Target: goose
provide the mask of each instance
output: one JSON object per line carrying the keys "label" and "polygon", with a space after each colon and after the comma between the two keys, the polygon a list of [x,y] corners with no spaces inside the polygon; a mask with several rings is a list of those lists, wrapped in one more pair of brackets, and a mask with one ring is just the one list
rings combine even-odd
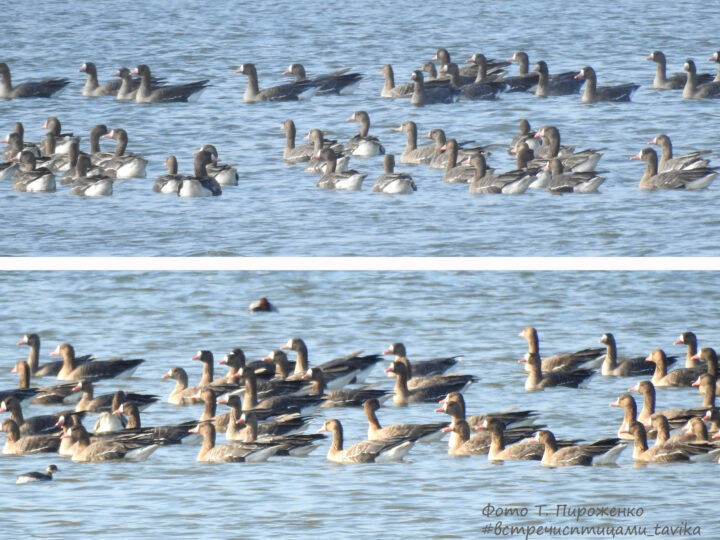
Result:
{"label": "goose", "polygon": [[318,87],[316,95],[341,94],[347,94],[351,93],[363,77],[360,73],[348,73],[351,68],[344,68],[328,74],[318,76],[311,79],[307,77],[305,69],[303,65],[298,63],[292,63],[283,73],[283,75],[292,75],[295,82],[309,81]]}
{"label": "goose", "polygon": [[597,86],[597,78],[594,70],[590,65],[582,68],[575,78],[580,79],[585,79],[586,83],[581,99],[582,103],[590,104],[602,101],[627,102],[631,101],[631,95],[641,86],[633,83],[611,86]]}
{"label": "goose", "polygon": [[208,84],[209,80],[201,80],[180,85],[165,85],[157,87],[153,87],[152,82],[152,76],[150,68],[144,64],[139,64],[129,75],[138,75],[140,79],[140,83],[135,94],[135,101],[138,103],[150,103],[183,102],[193,101],[197,99]]}
{"label": "goose", "polygon": [[12,158],[20,163],[20,169],[14,173],[13,189],[21,192],[40,193],[56,192],[55,174],[45,167],[36,168],[36,159],[32,152],[24,150],[20,153],[20,158]]}
{"label": "goose", "polygon": [[40,81],[32,81],[26,82],[13,86],[9,66],[4,62],[0,62],[0,99],[27,98],[37,97],[48,98],[52,97],[70,83],[70,80],[63,78],[47,78]]}
{"label": "goose", "polygon": [[387,154],[384,159],[384,172],[376,179],[371,192],[390,194],[409,194],[418,189],[412,177],[407,173],[398,173],[394,172],[395,160],[393,154]]}
{"label": "goose", "polygon": [[262,90],[259,89],[258,77],[255,65],[251,63],[244,63],[234,72],[243,74],[248,77],[247,87],[243,96],[243,102],[250,103],[269,101],[295,101],[312,97],[319,90],[319,85],[307,80],[298,82],[294,82],[266,88]]}
{"label": "goose", "polygon": [[317,432],[330,432],[332,436],[331,446],[327,454],[327,460],[335,463],[343,464],[400,461],[404,458],[413,446],[414,442],[401,438],[376,440],[372,441],[368,440],[356,443],[344,449],[343,428],[339,420],[329,418]]}
{"label": "goose", "polygon": [[664,189],[662,190],[679,189],[694,190],[707,188],[717,176],[716,168],[704,167],[689,169],[664,171],[659,173],[657,153],[652,148],[645,148],[637,154],[630,157],[630,160],[640,160],[645,161],[646,167],[638,186],[640,189],[653,190]]}
{"label": "goose", "polygon": [[128,136],[126,130],[119,128],[114,128],[101,137],[107,139],[115,139],[116,145],[114,157],[102,163],[103,168],[108,171],[115,171],[115,177],[119,179],[142,178],[146,178],[146,170],[147,160],[138,154],[125,154],[128,141]]}

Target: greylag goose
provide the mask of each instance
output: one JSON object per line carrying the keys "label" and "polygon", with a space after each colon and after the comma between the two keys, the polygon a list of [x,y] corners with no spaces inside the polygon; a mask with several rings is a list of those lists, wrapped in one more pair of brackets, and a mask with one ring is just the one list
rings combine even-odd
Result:
{"label": "greylag goose", "polygon": [[66,86],[70,81],[64,78],[47,78],[40,81],[32,81],[26,82],[13,86],[9,66],[4,62],[0,62],[0,99],[26,98],[39,97],[47,98],[52,97]]}
{"label": "greylag goose", "polygon": [[180,85],[165,85],[157,87],[153,87],[151,70],[146,64],[139,64],[129,75],[138,75],[140,79],[140,83],[135,94],[135,101],[138,103],[156,103],[179,102],[186,102],[197,99],[208,84],[209,80],[202,80]]}
{"label": "greylag goose", "polygon": [[590,104],[602,101],[625,102],[629,102],[634,91],[635,91],[641,86],[633,83],[611,86],[597,86],[597,78],[594,70],[591,66],[586,66],[581,69],[579,73],[575,76],[578,79],[585,79],[586,83],[581,100],[583,103]]}
{"label": "greylag goose", "polygon": [[322,75],[309,79],[303,65],[298,63],[293,63],[282,73],[285,75],[292,75],[295,82],[309,81],[318,87],[316,95],[341,94],[347,94],[351,93],[363,77],[360,73],[348,73],[351,68],[344,68],[328,74]]}
{"label": "greylag goose", "polygon": [[387,154],[384,159],[384,172],[376,179],[371,192],[390,194],[409,194],[418,189],[411,176],[407,173],[399,172],[394,172],[395,160],[393,154]]}
{"label": "greylag goose", "polygon": [[[587,348],[571,353],[563,353],[548,357],[542,360],[542,370],[548,372],[558,370],[571,369],[583,365],[597,361],[604,352],[602,348]],[[528,352],[539,354],[539,339],[536,329],[531,326],[527,326],[517,336],[528,340]],[[529,366],[526,366],[526,371],[530,371]]]}
{"label": "greylag goose", "polygon": [[339,464],[369,463],[376,462],[401,461],[413,446],[415,442],[402,438],[375,440],[368,440],[356,443],[344,449],[343,430],[342,425],[338,419],[328,419],[317,432],[330,432],[332,436],[331,446],[327,454],[327,460]]}
{"label": "greylag goose", "polygon": [[106,361],[94,360],[94,361],[78,365],[75,356],[74,348],[68,344],[59,344],[50,355],[53,356],[61,356],[63,360],[63,365],[57,376],[58,379],[65,380],[78,380],[92,378],[102,379],[105,378],[113,378],[121,375],[126,376],[130,376],[144,360],[142,359],[115,359]]}
{"label": "greylag goose", "polygon": [[250,103],[269,101],[295,101],[308,98],[318,91],[319,86],[311,81],[304,81],[296,82],[270,87],[260,90],[259,85],[257,71],[255,65],[251,63],[244,63],[234,73],[242,73],[248,77],[247,87],[243,96],[243,102]]}
{"label": "greylag goose", "polygon": [[535,440],[544,445],[544,452],[541,462],[544,466],[553,467],[578,465],[607,464],[615,462],[626,445],[621,443],[615,438],[602,439],[594,442],[575,446],[570,446],[559,448],[553,433],[547,430],[539,430],[536,435]]}
{"label": "greylag goose", "polygon": [[712,182],[717,175],[716,169],[707,167],[659,172],[657,153],[652,148],[645,148],[637,154],[630,157],[630,160],[640,160],[645,161],[646,165],[645,171],[639,183],[639,188],[648,190],[667,189],[681,189],[694,190],[707,188]]}
{"label": "greylag goose", "polygon": [[663,172],[680,169],[692,169],[702,167],[707,167],[709,163],[709,159],[701,157],[711,152],[710,150],[701,150],[678,156],[673,156],[672,144],[668,136],[664,134],[660,134],[647,143],[651,145],[658,145],[662,152],[658,167],[658,172]]}
{"label": "greylag goose", "polygon": [[31,472],[24,473],[19,475],[17,479],[16,484],[22,484],[34,482],[53,481],[53,474],[58,471],[57,465],[51,464],[46,469],[44,473],[35,471]]}

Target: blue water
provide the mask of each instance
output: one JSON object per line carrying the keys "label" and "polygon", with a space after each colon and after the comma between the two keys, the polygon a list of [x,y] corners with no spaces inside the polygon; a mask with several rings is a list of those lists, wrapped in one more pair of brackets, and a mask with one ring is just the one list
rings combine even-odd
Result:
{"label": "blue water", "polygon": [[[60,342],[72,342],[79,354],[92,353],[104,358],[120,355],[147,359],[132,378],[99,383],[98,393],[122,388],[168,396],[172,384],[159,378],[174,364],[185,367],[192,383],[200,377],[200,367],[189,359],[200,348],[213,350],[217,360],[231,348],[241,346],[249,359],[257,359],[295,335],[306,339],[312,365],[359,348],[378,353],[394,341],[404,341],[411,359],[443,355],[463,355],[459,370],[479,377],[465,393],[469,413],[490,412],[512,407],[536,409],[539,421],[560,436],[591,440],[615,435],[622,413],[607,406],[637,380],[592,377],[584,388],[527,393],[522,390],[524,375],[516,360],[526,352],[526,343],[516,335],[528,323],[537,326],[544,355],[594,346],[605,331],[615,333],[620,355],[646,354],[658,346],[678,355],[685,350],[671,344],[683,330],[694,330],[702,347],[716,344],[719,293],[711,284],[714,274],[695,272],[256,272],[20,272],[1,275],[0,349],[3,357],[0,389],[16,385],[9,367],[27,351],[14,345],[26,331],[42,335],[41,360]],[[662,526],[688,523],[708,538],[719,534],[712,496],[696,495],[718,471],[716,462],[636,467],[627,448],[615,467],[547,469],[535,461],[490,465],[485,457],[452,458],[444,441],[413,447],[405,464],[338,466],[326,462],[327,441],[307,458],[274,458],[264,464],[196,464],[197,446],[162,447],[143,463],[77,464],[55,455],[0,458],[0,524],[15,537],[88,537],[169,536],[178,538],[285,537],[497,537],[481,528],[500,519],[482,515],[487,505],[529,509],[529,516],[501,518],[509,525]],[[583,518],[533,515],[537,504],[578,508],[622,507],[643,508],[643,517]],[[366,438],[367,424],[361,409],[324,409],[308,431],[314,431],[331,415],[342,420],[348,443]],[[143,425],[160,425],[198,417],[202,407],[177,408],[163,401],[143,412]],[[431,403],[380,410],[382,423],[438,421]],[[701,400],[695,389],[659,389],[658,408],[699,407]],[[52,484],[15,486],[15,475],[55,462],[60,470]],[[263,294],[279,307],[279,313],[248,315],[246,305]],[[378,365],[368,380],[387,390],[393,385]],[[31,405],[26,414],[43,414],[53,408]]]}
{"label": "blue water", "polygon": [[[453,4],[396,2],[391,5],[333,2],[320,6],[276,1],[242,4],[221,0],[203,8],[192,2],[42,2],[4,21],[5,56],[16,82],[44,76],[63,76],[73,81],[62,95],[50,100],[14,100],[0,103],[0,133],[22,120],[28,141],[42,139],[41,123],[50,115],[59,117],[65,129],[85,136],[97,122],[127,129],[130,149],[149,158],[148,179],[118,182],[112,199],[82,200],[69,196],[65,187],[55,194],[35,196],[13,192],[8,181],[0,186],[4,239],[0,245],[2,255],[96,255],[413,256],[716,255],[720,222],[709,209],[717,203],[717,187],[701,192],[644,193],[636,188],[644,166],[628,159],[661,131],[671,136],[677,154],[703,148],[716,150],[717,102],[681,100],[679,93],[651,90],[654,63],[643,60],[654,48],[667,52],[670,73],[680,70],[685,57],[695,58],[700,71],[713,71],[716,66],[705,60],[716,48],[717,6],[703,1],[649,5],[635,0],[591,5],[566,1],[534,6],[462,0]],[[494,145],[490,165],[502,171],[514,167],[505,149],[522,117],[533,125],[556,124],[565,143],[605,151],[599,167],[607,175],[599,196],[552,196],[534,191],[521,197],[470,196],[463,186],[442,184],[442,171],[402,166],[414,175],[419,191],[405,198],[370,194],[372,181],[381,171],[381,158],[352,160],[353,167],[369,174],[362,193],[330,193],[315,189],[315,178],[281,162],[285,134],[277,128],[286,117],[295,120],[300,135],[317,126],[343,141],[355,134],[358,126],[344,120],[359,108],[370,112],[372,134],[379,135],[388,152],[402,153],[405,137],[389,130],[412,118],[422,134],[438,126],[454,138]],[[380,99],[382,64],[391,63],[401,83],[442,45],[460,62],[476,51],[503,60],[519,49],[529,52],[531,63],[544,58],[553,72],[593,65],[602,84],[634,82],[642,85],[630,103],[583,106],[578,95],[541,100],[526,94],[503,95],[497,102],[474,102],[414,109],[407,101]],[[211,84],[197,103],[145,106],[80,96],[84,75],[76,71],[84,61],[95,61],[102,82],[119,67],[148,63],[155,74],[175,83],[210,78]],[[348,66],[366,76],[351,96],[316,97],[307,102],[246,104],[241,101],[247,80],[232,69],[247,61],[256,63],[262,87],[283,82],[282,71],[292,62],[303,62],[311,76]],[[168,153],[177,155],[183,172],[191,169],[192,151],[204,143],[215,143],[224,161],[236,164],[242,180],[216,200],[187,200],[155,194],[150,188]]]}

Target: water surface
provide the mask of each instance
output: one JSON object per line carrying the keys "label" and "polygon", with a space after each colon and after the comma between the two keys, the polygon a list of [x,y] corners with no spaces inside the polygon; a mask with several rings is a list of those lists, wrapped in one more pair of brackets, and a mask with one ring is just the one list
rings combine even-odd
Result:
{"label": "water surface", "polygon": [[[661,131],[671,136],[677,154],[704,148],[716,150],[718,109],[714,100],[684,101],[677,92],[652,91],[654,64],[643,59],[655,48],[667,52],[670,73],[680,70],[685,57],[695,58],[701,71],[713,71],[716,65],[705,60],[716,49],[717,6],[700,1],[647,5],[636,0],[590,6],[567,1],[519,9],[516,3],[458,1],[453,6],[396,2],[391,6],[330,2],[317,7],[276,1],[239,5],[223,0],[201,9],[193,2],[46,2],[33,7],[32,17],[9,17],[5,25],[6,58],[17,81],[44,76],[64,76],[73,81],[63,94],[53,100],[16,100],[0,103],[0,133],[22,120],[28,140],[41,140],[43,120],[58,115],[65,129],[85,136],[97,122],[128,130],[130,149],[149,158],[148,179],[118,182],[112,199],[82,200],[68,196],[66,188],[55,194],[35,196],[13,192],[9,183],[0,185],[5,237],[0,246],[2,255],[329,256],[417,256],[716,255],[720,221],[706,209],[717,204],[717,187],[701,192],[644,193],[636,188],[644,165],[627,160]],[[382,171],[381,158],[353,160],[354,168],[369,173],[362,193],[328,193],[315,188],[315,178],[282,163],[283,132],[278,129],[282,121],[292,117],[300,135],[317,126],[342,141],[357,133],[357,125],[344,120],[359,108],[370,112],[372,133],[379,136],[389,153],[402,153],[405,135],[390,132],[404,120],[414,119],[422,134],[437,126],[453,137],[494,146],[490,164],[501,171],[515,167],[504,149],[524,117],[534,126],[556,124],[565,143],[605,151],[599,167],[608,178],[597,196],[555,196],[534,192],[520,197],[470,196],[463,185],[443,185],[441,170],[401,167],[414,175],[419,190],[407,198],[370,194],[373,179]],[[496,102],[474,102],[414,109],[406,100],[382,100],[380,66],[391,62],[401,83],[441,46],[447,47],[459,63],[476,51],[503,60],[519,49],[529,52],[531,63],[544,58],[553,72],[594,66],[601,84],[641,83],[632,103],[581,105],[578,95],[541,100],[525,94],[504,95]],[[175,83],[210,78],[211,84],[197,103],[145,106],[80,96],[84,75],[75,71],[84,61],[95,61],[102,82],[119,67],[148,63],[155,74]],[[308,102],[243,104],[245,77],[232,72],[242,62],[256,63],[262,87],[282,83],[281,72],[292,62],[303,62],[310,75],[350,67],[366,76],[352,96],[316,97]],[[191,170],[192,152],[204,143],[215,143],[224,161],[236,164],[241,178],[239,187],[227,188],[220,200],[187,200],[155,194],[150,188],[167,154],[177,154],[182,172]]]}
{"label": "water surface", "polygon": [[[645,354],[658,347],[683,355],[672,343],[683,330],[696,331],[701,347],[716,344],[719,297],[712,273],[550,272],[146,272],[25,272],[0,275],[0,292],[5,300],[0,322],[1,389],[16,385],[9,367],[27,351],[14,345],[25,331],[41,334],[43,361],[58,342],[72,342],[79,354],[92,353],[104,358],[117,355],[147,359],[132,378],[99,383],[98,393],[122,388],[168,396],[172,384],[159,377],[175,364],[186,368],[192,382],[200,378],[200,364],[189,360],[198,349],[211,349],[218,359],[233,347],[242,347],[249,359],[257,359],[294,336],[305,338],[313,364],[359,349],[378,353],[394,341],[404,341],[411,360],[443,355],[463,355],[459,369],[480,379],[465,392],[469,414],[517,407],[539,411],[538,420],[560,436],[591,440],[614,435],[622,418],[620,412],[607,406],[637,380],[593,377],[582,390],[558,389],[535,393],[522,392],[523,372],[517,361],[527,346],[516,334],[528,323],[537,326],[544,355],[594,346],[605,331],[615,333],[620,355]],[[481,528],[500,519],[482,515],[488,504],[529,509],[529,516],[501,519],[512,525],[661,526],[685,523],[701,527],[704,538],[718,535],[713,498],[698,496],[696,491],[718,472],[716,463],[634,467],[628,448],[614,467],[545,469],[536,462],[490,465],[485,457],[451,458],[445,442],[415,446],[404,464],[337,466],[326,462],[327,441],[306,459],[275,458],[264,464],[196,464],[197,446],[161,448],[144,463],[78,464],[51,455],[0,458],[0,525],[18,536],[115,538],[137,535],[195,538],[343,536],[352,538],[399,537],[496,537]],[[583,518],[533,515],[537,504],[644,509],[642,518]],[[309,431],[315,431],[328,416],[342,420],[348,443],[366,438],[367,424],[361,409],[338,409],[319,413]],[[430,403],[380,410],[381,423],[430,422],[442,418]],[[163,401],[143,412],[144,425],[160,425],[198,417],[201,406],[177,408]],[[658,408],[700,406],[700,397],[694,389],[658,389]],[[16,475],[54,462],[61,468],[53,484],[15,486]],[[246,305],[265,294],[280,308],[278,313],[248,315]],[[389,389],[392,383],[377,366],[368,381]],[[39,415],[52,409],[33,405],[26,413]]]}

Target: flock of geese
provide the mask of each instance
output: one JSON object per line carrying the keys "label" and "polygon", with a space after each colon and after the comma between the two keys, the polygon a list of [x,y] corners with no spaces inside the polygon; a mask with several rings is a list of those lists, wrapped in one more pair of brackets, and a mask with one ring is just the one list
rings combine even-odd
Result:
{"label": "flock of geese", "polygon": [[[718,358],[711,347],[698,350],[696,335],[686,331],[674,342],[687,348],[685,367],[669,371],[667,367],[678,360],[657,349],[649,355],[632,358],[618,357],[615,339],[609,332],[599,339],[603,346],[540,358],[537,329],[527,326],[518,336],[527,340],[528,350],[521,360],[527,373],[525,391],[536,391],[560,387],[579,388],[590,376],[645,377],[609,405],[625,411],[617,433],[586,444],[573,439],[559,439],[539,421],[537,411],[512,409],[469,416],[462,392],[478,379],[471,374],[445,373],[457,367],[458,356],[411,362],[403,343],[393,343],[381,354],[364,355],[359,351],[312,366],[304,340],[294,337],[259,361],[248,362],[241,348],[235,348],[217,363],[228,367],[227,373],[215,377],[213,352],[201,349],[190,359],[202,363],[202,378],[192,386],[182,365],[170,368],[162,377],[176,382],[166,401],[180,408],[202,403],[203,414],[171,425],[145,426],[139,413],[161,399],[156,395],[121,390],[99,395],[94,387],[116,377],[128,376],[145,362],[141,359],[98,360],[91,355],[77,356],[71,344],[60,344],[49,354],[62,359],[40,364],[40,337],[27,333],[17,344],[30,347],[28,359],[17,362],[18,387],[0,391],[0,413],[9,413],[0,426],[6,437],[3,454],[55,453],[79,462],[143,461],[160,447],[194,442],[199,445],[198,462],[256,462],[279,456],[306,456],[323,443],[326,431],[331,437],[326,460],[339,464],[401,461],[416,444],[433,443],[449,433],[448,453],[455,456],[486,455],[490,461],[537,460],[549,467],[614,463],[632,440],[635,463],[658,463],[719,460],[720,414],[716,408]],[[314,433],[304,433],[314,420],[312,411],[317,408],[363,407],[369,424],[366,441],[345,445],[341,420],[331,417]],[[439,402],[436,412],[445,413],[450,419],[417,424],[382,425],[377,414],[385,401],[401,407],[423,402]],[[657,410],[656,391],[669,386],[699,387],[703,404],[685,409]],[[385,354],[394,358],[383,371],[396,379],[393,390],[363,383]],[[50,414],[25,416],[22,404],[73,407]],[[50,480],[59,467],[53,464],[44,472],[21,474],[17,483]],[[63,382],[45,386],[32,386],[31,378],[54,377]],[[250,308],[264,312],[276,309],[264,298]],[[631,391],[644,396],[640,413]],[[94,427],[90,430],[82,423],[95,414]],[[228,406],[227,412],[217,412],[218,405]],[[217,439],[222,433],[227,441],[221,445]],[[291,361],[285,351],[293,351],[295,359]]]}
{"label": "flock of geese", "polygon": [[[405,165],[426,165],[443,170],[442,182],[468,184],[470,193],[520,194],[529,189],[543,189],[555,193],[594,193],[605,180],[594,169],[603,153],[591,149],[576,151],[574,146],[562,145],[558,128],[550,125],[533,132],[526,119],[520,122],[520,135],[511,141],[509,151],[516,155],[516,169],[499,173],[488,166],[486,146],[464,144],[435,128],[425,136],[434,142],[419,147],[417,143],[418,127],[409,119],[395,129],[406,134],[407,144],[398,161]],[[392,65],[383,66],[384,83],[379,96],[398,99],[409,98],[412,104],[421,106],[465,100],[493,100],[507,92],[532,93],[539,98],[582,93],[581,103],[629,101],[639,85],[634,83],[599,87],[593,67],[551,74],[545,61],[538,61],[532,71],[527,53],[518,51],[505,61],[495,61],[479,53],[471,55],[462,67],[451,60],[448,50],[440,48],[432,59],[411,74],[410,82],[396,85]],[[79,150],[79,137],[62,133],[59,121],[53,116],[43,143],[26,142],[22,124],[16,121],[0,165],[0,179],[12,179],[14,190],[29,192],[51,192],[57,189],[56,175],[62,173],[60,184],[70,185],[70,194],[93,197],[111,195],[115,179],[145,178],[147,159],[127,151],[128,138],[125,129],[96,125],[91,129],[88,152]],[[386,153],[379,138],[369,134],[370,120],[368,112],[360,110],[347,119],[359,123],[359,133],[345,143],[325,139],[323,129],[312,128],[305,137],[310,142],[295,146],[296,129],[292,119],[282,123],[287,136],[283,157],[287,164],[306,163],[306,171],[319,175],[317,188],[359,191],[367,174],[349,168],[349,157],[372,158]],[[208,79],[173,85],[153,76],[149,67],[141,63],[134,71],[124,67],[114,73],[117,79],[100,84],[96,64],[87,61],[77,70],[87,75],[81,94],[87,97],[109,96],[142,104],[194,101],[209,84]],[[663,133],[650,142],[663,150],[660,159],[652,148],[644,148],[630,159],[643,160],[647,166],[638,186],[643,189],[707,189],[718,173],[709,164],[709,149],[673,156],[671,140]],[[314,95],[349,93],[364,77],[348,68],[310,78],[301,64],[293,63],[283,73],[293,77],[292,82],[260,89],[256,66],[245,62],[235,72],[247,76],[247,87],[243,96],[245,103],[307,99]],[[222,195],[222,187],[236,185],[239,177],[235,167],[220,162],[216,146],[205,144],[194,155],[194,174],[179,174],[176,156],[169,155],[164,164],[169,172],[157,178],[152,188],[158,193],[194,197]],[[720,98],[720,52],[707,59],[719,64],[718,75],[698,73],[693,59],[685,60],[682,72],[667,76],[665,54],[655,50],[645,59],[657,65],[652,87],[659,90],[682,90],[683,99]],[[8,64],[0,63],[0,99],[52,97],[71,82],[66,78],[52,78],[13,85]],[[384,171],[376,180],[371,191],[405,195],[418,189],[410,173],[395,171],[396,157],[390,153],[384,157]],[[114,153],[100,151],[98,137],[116,139]],[[518,64],[518,74],[511,76],[506,71],[511,62]]]}

